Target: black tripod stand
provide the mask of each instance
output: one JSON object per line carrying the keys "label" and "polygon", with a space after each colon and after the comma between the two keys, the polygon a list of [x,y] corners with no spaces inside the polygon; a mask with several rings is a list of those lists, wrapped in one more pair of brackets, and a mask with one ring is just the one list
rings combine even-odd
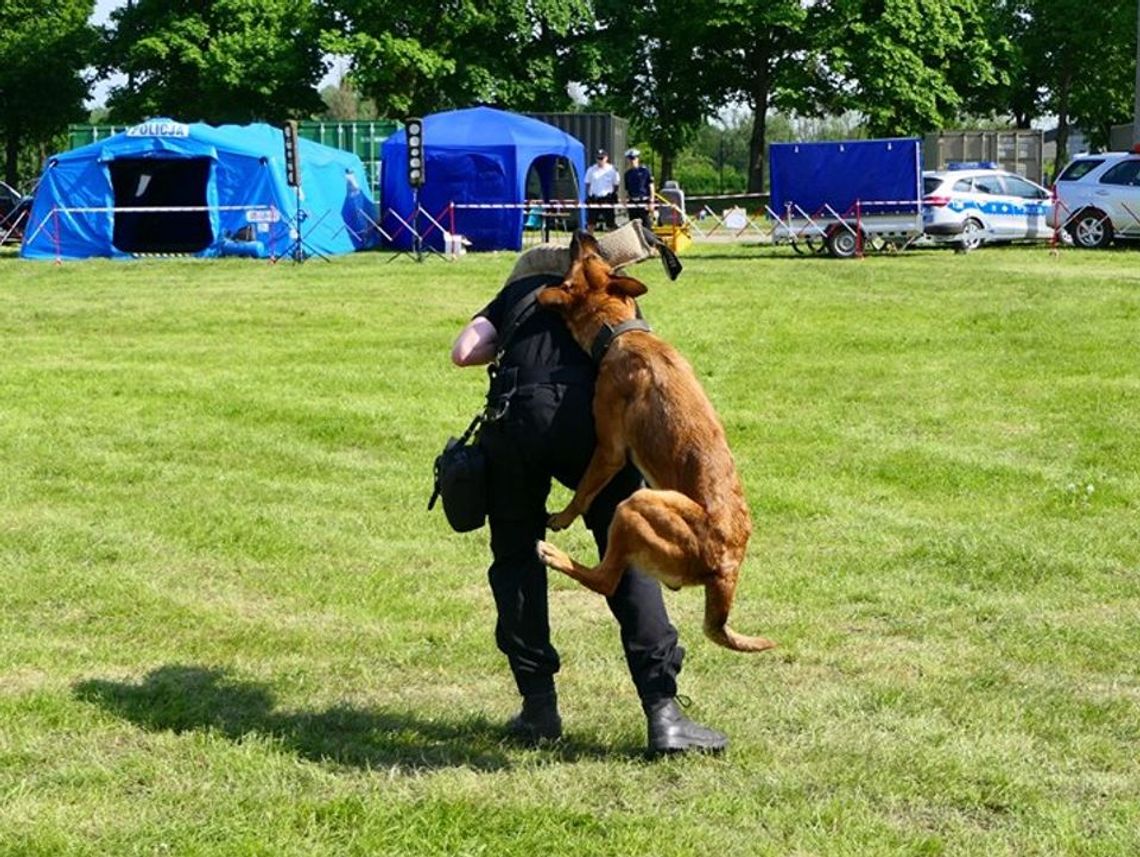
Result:
{"label": "black tripod stand", "polygon": [[[412,247],[410,253],[417,263],[422,263],[426,257],[433,254],[443,259],[443,255],[437,250],[424,242],[419,228],[420,218],[419,188],[412,186],[413,211],[410,224],[401,220],[411,233],[412,237]],[[409,255],[409,251],[398,250],[388,261],[388,262],[405,255]]]}

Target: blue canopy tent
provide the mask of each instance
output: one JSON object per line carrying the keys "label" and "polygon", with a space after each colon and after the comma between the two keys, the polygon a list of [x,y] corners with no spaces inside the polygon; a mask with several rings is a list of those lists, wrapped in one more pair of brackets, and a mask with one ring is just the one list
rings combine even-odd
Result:
{"label": "blue canopy tent", "polygon": [[47,161],[35,198],[20,255],[29,259],[107,257],[117,258],[161,254],[206,256],[239,255],[258,257],[346,253],[376,244],[375,204],[368,194],[363,164],[355,154],[302,139],[297,141],[302,193],[287,183],[282,129],[262,124],[214,127],[203,123],[186,124],[156,118],[108,138],[55,156]]}
{"label": "blue canopy tent", "polygon": [[[579,140],[551,125],[530,118],[485,107],[478,107],[435,114],[424,118],[425,183],[418,195],[419,204],[441,227],[469,239],[473,250],[521,249],[524,214],[521,204],[527,201],[528,178],[533,170],[537,176],[543,201],[553,199],[559,164],[570,166],[574,197],[580,204],[584,199],[585,148]],[[411,249],[414,238],[399,220],[410,222],[415,208],[413,192],[408,182],[406,134],[401,129],[383,143],[381,195],[385,213],[381,223],[396,249]],[[423,217],[418,224],[426,245],[442,249],[445,236]],[[447,212],[450,203],[505,204],[515,207],[477,209],[457,208],[454,213],[454,229]]]}

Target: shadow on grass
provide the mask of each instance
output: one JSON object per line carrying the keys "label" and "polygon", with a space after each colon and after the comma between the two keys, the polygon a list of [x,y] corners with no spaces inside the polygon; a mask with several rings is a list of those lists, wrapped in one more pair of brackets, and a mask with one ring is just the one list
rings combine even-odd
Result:
{"label": "shadow on grass", "polygon": [[[91,679],[74,685],[76,698],[93,703],[148,730],[180,733],[195,731],[219,733],[236,742],[250,735],[268,737],[307,760],[370,768],[397,768],[411,771],[461,767],[490,771],[508,768],[519,749],[505,741],[503,727],[481,717],[453,720],[418,717],[411,713],[343,705],[316,712],[277,710],[272,692],[265,685],[233,679],[224,670],[199,666],[169,665],[154,670],[139,683]],[[636,755],[633,748],[609,748],[596,743],[566,740],[548,748],[550,761],[572,762],[589,758],[610,758]]]}

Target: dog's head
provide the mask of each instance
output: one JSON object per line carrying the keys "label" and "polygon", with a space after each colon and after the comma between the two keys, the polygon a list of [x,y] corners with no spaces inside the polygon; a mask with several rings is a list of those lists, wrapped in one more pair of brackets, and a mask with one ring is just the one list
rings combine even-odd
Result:
{"label": "dog's head", "polygon": [[570,248],[571,265],[562,282],[544,289],[536,296],[539,305],[555,310],[569,320],[589,316],[598,317],[601,322],[619,321],[634,317],[636,313],[634,299],[646,293],[647,287],[637,279],[617,273],[601,254],[596,239],[588,233],[579,232],[573,237]]}

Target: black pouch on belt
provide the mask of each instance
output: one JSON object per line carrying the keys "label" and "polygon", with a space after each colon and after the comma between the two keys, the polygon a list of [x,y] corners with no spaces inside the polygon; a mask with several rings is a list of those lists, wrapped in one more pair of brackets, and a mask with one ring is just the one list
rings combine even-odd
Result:
{"label": "black pouch on belt", "polygon": [[485,453],[478,443],[468,442],[484,418],[481,413],[473,421],[461,438],[450,437],[434,463],[434,490],[428,505],[428,511],[433,508],[437,498],[442,498],[445,516],[452,529],[459,533],[475,530],[485,525],[487,510],[487,465]]}

